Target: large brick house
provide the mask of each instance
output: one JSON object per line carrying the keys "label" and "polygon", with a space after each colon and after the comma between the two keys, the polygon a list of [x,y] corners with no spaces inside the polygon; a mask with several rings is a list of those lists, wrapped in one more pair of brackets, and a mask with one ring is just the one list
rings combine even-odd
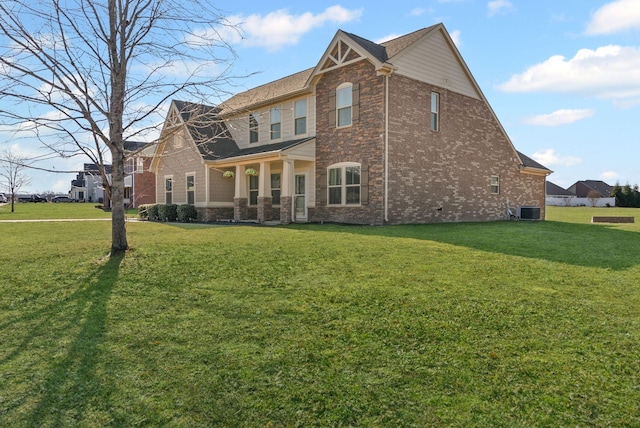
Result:
{"label": "large brick house", "polygon": [[204,220],[232,220],[335,222],[381,225],[385,224],[504,220],[508,208],[538,206],[544,219],[546,177],[551,171],[516,150],[442,24],[438,24],[378,45],[348,32],[338,31],[315,67],[236,95],[217,107],[173,101],[151,167],[156,174],[157,203],[194,203]]}

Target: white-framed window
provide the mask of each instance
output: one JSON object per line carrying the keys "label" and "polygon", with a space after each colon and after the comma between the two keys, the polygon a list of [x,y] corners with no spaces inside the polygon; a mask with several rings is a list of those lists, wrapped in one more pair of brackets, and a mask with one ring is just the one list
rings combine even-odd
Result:
{"label": "white-framed window", "polygon": [[279,107],[275,107],[270,110],[270,137],[272,140],[281,138],[281,111]]}
{"label": "white-framed window", "polygon": [[259,141],[259,113],[250,113],[249,118],[249,143],[255,143]]}
{"label": "white-framed window", "polygon": [[144,158],[140,157],[139,157],[137,158],[136,159],[136,173],[140,174],[144,173]]}
{"label": "white-framed window", "polygon": [[490,177],[490,182],[491,194],[499,194],[500,192],[500,177],[497,175],[495,175]]}
{"label": "white-framed window", "polygon": [[360,205],[361,201],[361,168],[360,164],[354,163],[344,163],[330,166],[327,173],[328,201],[328,205],[339,205],[343,206],[354,205]]}
{"label": "white-framed window", "polygon": [[173,203],[172,199],[173,185],[173,176],[165,176],[165,204],[169,205]]}
{"label": "white-framed window", "polygon": [[352,91],[353,85],[350,83],[343,83],[336,89],[336,101],[337,127],[352,126]]}
{"label": "white-framed window", "polygon": [[432,131],[439,131],[439,125],[440,103],[440,94],[436,92],[431,92],[431,105],[430,126]]}
{"label": "white-framed window", "polygon": [[259,182],[259,177],[257,176],[249,176],[249,205],[251,206],[255,206],[258,204]]}
{"label": "white-framed window", "polygon": [[307,130],[307,100],[305,99],[295,101],[294,106],[294,121],[295,135],[306,134]]}
{"label": "white-framed window", "polygon": [[280,205],[281,187],[281,173],[272,173],[271,176],[271,189],[272,201],[272,205]]}
{"label": "white-framed window", "polygon": [[195,173],[190,173],[186,175],[186,186],[187,204],[194,205],[195,203]]}

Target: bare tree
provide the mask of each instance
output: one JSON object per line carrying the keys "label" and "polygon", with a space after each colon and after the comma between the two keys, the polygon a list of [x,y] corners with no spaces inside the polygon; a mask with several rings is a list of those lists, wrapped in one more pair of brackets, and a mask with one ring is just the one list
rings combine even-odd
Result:
{"label": "bare tree", "polygon": [[597,206],[598,202],[602,195],[597,191],[593,189],[588,192],[587,196],[586,196],[590,203],[592,207],[593,207]]}
{"label": "bare tree", "polygon": [[14,153],[11,150],[7,149],[0,156],[0,184],[4,185],[10,193],[11,197],[11,212],[15,212],[15,206],[16,194],[22,187],[30,184],[30,177],[25,174],[24,170],[28,168],[27,164],[28,160],[27,158]]}
{"label": "bare tree", "polygon": [[[112,203],[112,234],[111,255],[128,249],[126,231],[124,200],[124,139],[145,140],[157,135],[168,101],[178,95],[197,101],[221,96],[222,85],[229,79],[228,70],[235,56],[219,30],[235,29],[227,24],[219,10],[206,0],[3,0],[0,4],[0,116],[3,125],[31,132],[46,149],[63,157],[86,155],[98,166],[104,187]],[[112,163],[112,174],[107,174],[104,166]]]}

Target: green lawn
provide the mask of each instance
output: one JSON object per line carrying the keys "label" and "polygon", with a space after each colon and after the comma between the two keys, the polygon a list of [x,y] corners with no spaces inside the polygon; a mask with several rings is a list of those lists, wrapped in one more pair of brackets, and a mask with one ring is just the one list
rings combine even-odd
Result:
{"label": "green lawn", "polygon": [[110,226],[108,222],[48,223],[0,223],[0,426],[27,427],[169,426],[174,427],[246,426],[640,426],[640,225],[589,225],[591,215],[639,215],[640,210],[549,207],[548,221],[377,227],[328,225],[273,227],[191,225],[130,222],[127,226],[132,250],[122,257],[108,260]]}
{"label": "green lawn", "polygon": [[102,209],[96,208],[99,204],[85,203],[15,203],[13,213],[9,204],[0,207],[0,221],[5,220],[45,219],[53,219],[70,218],[75,219],[110,218],[111,212],[106,212]]}

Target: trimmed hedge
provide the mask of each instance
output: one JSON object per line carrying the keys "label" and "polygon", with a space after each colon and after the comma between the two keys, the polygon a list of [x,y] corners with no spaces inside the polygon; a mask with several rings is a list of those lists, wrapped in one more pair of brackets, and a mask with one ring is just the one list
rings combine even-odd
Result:
{"label": "trimmed hedge", "polygon": [[158,209],[158,205],[154,204],[153,205],[149,205],[147,209],[147,218],[152,221],[157,221],[159,218]]}
{"label": "trimmed hedge", "polygon": [[196,221],[198,214],[195,206],[188,204],[182,204],[177,207],[177,217],[180,222],[187,222]]}
{"label": "trimmed hedge", "polygon": [[171,222],[175,222],[177,219],[177,205],[173,204],[161,204],[157,206],[158,208],[158,218],[160,221]]}
{"label": "trimmed hedge", "polygon": [[145,220],[149,218],[148,211],[149,208],[155,204],[143,204],[138,206],[138,215],[140,219],[144,219]]}

